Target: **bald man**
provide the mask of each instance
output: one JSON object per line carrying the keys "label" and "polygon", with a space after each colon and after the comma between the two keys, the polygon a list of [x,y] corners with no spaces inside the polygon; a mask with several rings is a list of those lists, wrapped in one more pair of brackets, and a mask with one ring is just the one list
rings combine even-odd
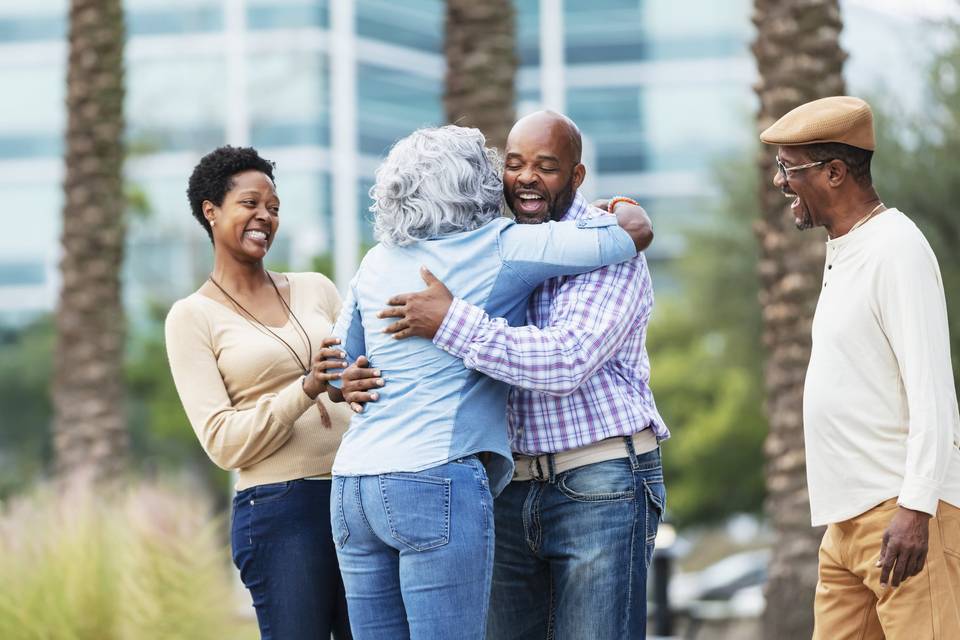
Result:
{"label": "bald man", "polygon": [[[669,436],[649,388],[650,368],[644,340],[653,305],[652,284],[644,255],[579,276],[547,280],[529,299],[526,326],[513,327],[456,297],[428,273],[426,291],[394,297],[383,316],[400,318],[388,330],[400,338],[420,336],[463,360],[466,366],[512,385],[508,407],[508,429],[516,465],[515,477],[495,502],[496,549],[487,637],[495,640],[550,638],[561,640],[645,638],[647,571],[666,498],[658,443]],[[509,134],[505,150],[504,195],[519,224],[538,224],[564,220],[585,220],[605,213],[588,205],[577,190],[585,177],[580,131],[568,117],[543,110],[519,120]],[[376,399],[375,386],[390,383],[354,366],[343,373],[345,399],[362,402]],[[637,203],[614,198],[607,208],[632,207]]]}

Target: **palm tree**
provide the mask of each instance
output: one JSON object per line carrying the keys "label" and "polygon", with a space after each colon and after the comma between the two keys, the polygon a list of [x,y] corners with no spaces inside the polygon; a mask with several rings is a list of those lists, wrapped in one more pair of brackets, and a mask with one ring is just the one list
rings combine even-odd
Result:
{"label": "palm tree", "polygon": [[509,130],[514,121],[514,85],[517,63],[515,48],[515,14],[512,0],[447,0],[445,27],[445,54],[447,65],[444,100],[447,122],[479,128],[485,135],[489,144],[502,150]]}
{"label": "palm tree", "polygon": [[96,481],[115,477],[122,468],[129,444],[124,413],[123,360],[125,335],[120,282],[125,230],[122,178],[124,120],[123,115],[124,86],[123,75],[124,22],[121,0],[71,0],[67,81],[67,123],[61,263],[62,285],[56,317],[57,339],[52,397],[54,408],[54,450],[56,470],[61,477],[81,476]]}
{"label": "palm tree", "polygon": [[[803,383],[810,353],[810,336],[812,317],[819,291],[824,260],[824,239],[820,233],[798,233],[783,196],[772,184],[774,152],[768,147],[762,149],[758,161],[762,178],[760,194],[761,218],[754,227],[760,246],[759,266],[765,345],[767,349],[766,386],[769,432],[765,445],[767,461],[767,507],[777,538],[767,586],[763,637],[783,640],[810,638],[813,624],[812,604],[817,577],[817,549],[824,530],[811,528],[806,480],[802,414]],[[761,131],[792,108],[817,98],[844,94],[843,65],[846,55],[838,43],[842,25],[838,0],[754,0],[754,21],[758,33],[752,49],[760,72],[756,90],[760,103],[758,124]]]}

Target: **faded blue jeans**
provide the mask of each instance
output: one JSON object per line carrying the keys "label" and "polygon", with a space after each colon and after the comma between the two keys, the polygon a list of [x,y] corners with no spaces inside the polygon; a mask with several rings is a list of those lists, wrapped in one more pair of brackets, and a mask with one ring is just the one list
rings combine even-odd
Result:
{"label": "faded blue jeans", "polygon": [[494,542],[493,503],[484,467],[475,456],[471,456],[419,472],[335,477],[331,514],[332,528],[345,587],[353,636],[358,640],[475,640],[484,638],[493,563]]}
{"label": "faded blue jeans", "polygon": [[557,474],[548,468],[545,481],[512,481],[495,502],[496,542],[495,563],[487,637],[491,640],[632,640],[645,638],[647,570],[652,558],[654,541],[666,501],[659,449],[636,457],[630,441],[625,442],[630,457],[587,465]]}

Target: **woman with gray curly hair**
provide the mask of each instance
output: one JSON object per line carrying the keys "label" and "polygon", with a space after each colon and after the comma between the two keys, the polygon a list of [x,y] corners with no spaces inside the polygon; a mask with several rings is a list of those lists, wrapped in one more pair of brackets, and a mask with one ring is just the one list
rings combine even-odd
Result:
{"label": "woman with gray curly hair", "polygon": [[645,217],[633,210],[572,222],[519,225],[501,216],[502,180],[495,151],[486,149],[483,135],[476,129],[447,126],[420,130],[397,142],[377,172],[372,194],[377,245],[366,254],[352,282],[334,333],[342,342],[350,362],[362,354],[391,380],[377,401],[353,417],[333,465],[332,528],[346,591],[353,635],[360,640],[484,638],[491,581],[494,543],[493,500],[513,475],[513,463],[506,433],[506,384],[465,368],[462,362],[421,337],[397,341],[382,331],[389,322],[376,314],[393,294],[417,287],[422,266],[438,275],[457,296],[515,324],[523,320],[527,299],[535,287],[551,277],[580,273],[633,258],[645,237]]}

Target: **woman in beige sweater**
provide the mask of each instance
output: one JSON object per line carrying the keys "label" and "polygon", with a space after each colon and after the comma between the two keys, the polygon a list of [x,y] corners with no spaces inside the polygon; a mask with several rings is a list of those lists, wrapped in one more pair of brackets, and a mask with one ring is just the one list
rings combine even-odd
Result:
{"label": "woman in beige sweater", "polygon": [[323,275],[312,273],[269,273],[262,264],[278,230],[280,203],[275,186],[272,163],[260,157],[254,149],[227,146],[205,155],[193,171],[187,192],[193,214],[212,239],[214,255],[214,271],[196,292],[175,303],[166,319],[166,344],[171,370],[187,416],[208,456],[221,468],[238,471],[231,535],[233,558],[252,597],[263,639],[310,640],[350,638],[342,585],[330,529],[331,463],[349,419],[349,411],[326,400],[327,368],[342,365],[336,339],[328,338],[341,306],[335,286]]}

